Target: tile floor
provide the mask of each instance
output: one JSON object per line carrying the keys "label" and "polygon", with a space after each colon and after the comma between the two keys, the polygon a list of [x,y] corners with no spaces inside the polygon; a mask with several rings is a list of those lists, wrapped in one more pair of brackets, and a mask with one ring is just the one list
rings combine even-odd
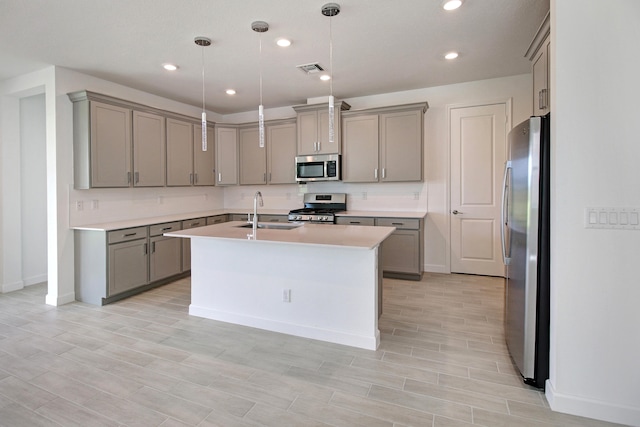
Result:
{"label": "tile floor", "polygon": [[542,393],[523,384],[514,370],[504,343],[502,322],[503,304],[503,280],[476,276],[426,274],[421,282],[384,279],[384,313],[380,321],[381,345],[375,352],[264,331],[188,316],[190,282],[187,278],[102,308],[79,303],[56,307],[44,305],[45,285],[37,285],[0,296],[0,426],[36,426],[304,426],[436,426],[440,427],[487,426],[604,426],[612,424],[551,412]]}

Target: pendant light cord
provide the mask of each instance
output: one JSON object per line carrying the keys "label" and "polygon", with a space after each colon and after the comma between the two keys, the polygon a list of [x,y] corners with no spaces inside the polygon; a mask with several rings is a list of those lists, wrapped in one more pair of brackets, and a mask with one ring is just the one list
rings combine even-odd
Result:
{"label": "pendant light cord", "polygon": [[205,66],[204,61],[205,63],[204,54],[204,50],[205,46],[203,45],[201,48],[202,71],[202,106],[203,114],[205,111]]}
{"label": "pendant light cord", "polygon": [[263,96],[262,92],[263,92],[262,71],[262,33],[260,33],[259,38],[259,81],[260,101],[260,105],[264,104],[263,103]]}
{"label": "pendant light cord", "polygon": [[330,25],[329,29],[330,37],[330,43],[329,47],[330,47],[329,51],[330,57],[330,94],[332,97],[333,93],[333,53],[332,32],[332,16],[330,16]]}

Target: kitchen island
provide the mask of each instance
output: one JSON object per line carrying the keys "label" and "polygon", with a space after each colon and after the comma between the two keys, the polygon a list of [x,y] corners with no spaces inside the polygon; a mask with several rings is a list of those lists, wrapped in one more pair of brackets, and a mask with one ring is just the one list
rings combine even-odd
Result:
{"label": "kitchen island", "polygon": [[267,228],[258,228],[255,240],[247,238],[253,231],[246,223],[236,221],[193,229],[170,232],[165,236],[191,238],[191,302],[188,314],[206,318],[283,333],[373,350],[379,345],[378,321],[381,290],[381,269],[378,264],[380,244],[394,231],[395,227],[383,227],[307,224],[295,226],[288,224],[264,224]]}

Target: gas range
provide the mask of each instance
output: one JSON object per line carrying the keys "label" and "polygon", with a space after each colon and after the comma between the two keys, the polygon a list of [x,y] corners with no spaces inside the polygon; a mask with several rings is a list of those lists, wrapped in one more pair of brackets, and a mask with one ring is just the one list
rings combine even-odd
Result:
{"label": "gas range", "polygon": [[304,208],[296,209],[290,211],[288,217],[288,221],[301,221],[332,224],[335,223],[335,213],[346,210],[346,194],[342,193],[308,193],[304,195]]}

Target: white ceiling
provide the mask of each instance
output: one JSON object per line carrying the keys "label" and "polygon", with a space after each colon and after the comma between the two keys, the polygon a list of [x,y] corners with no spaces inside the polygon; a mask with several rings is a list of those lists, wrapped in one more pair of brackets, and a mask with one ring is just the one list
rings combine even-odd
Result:
{"label": "white ceiling", "polygon": [[[329,84],[298,70],[295,65],[317,62],[329,69],[329,25],[331,20],[333,39],[333,93],[337,99],[408,90],[527,73],[531,67],[524,53],[549,8],[549,0],[466,0],[460,9],[450,12],[441,9],[442,0],[337,0],[342,12],[331,19],[322,15],[321,8],[328,0],[0,0],[0,80],[56,65],[196,106],[201,105],[201,48],[192,41],[197,35],[212,38],[212,46],[205,48],[206,98],[207,110],[225,114],[253,110],[259,102],[259,40],[262,36],[263,102],[266,108],[306,103],[306,99],[329,95]],[[251,23],[257,20],[267,21],[270,30],[262,35],[251,30]],[[275,46],[278,37],[292,38],[293,45],[286,49]],[[161,64],[174,62],[181,68],[173,74],[163,70]],[[446,61],[442,55],[451,50],[461,52],[456,61]],[[223,92],[230,87],[238,91],[232,98]]]}

